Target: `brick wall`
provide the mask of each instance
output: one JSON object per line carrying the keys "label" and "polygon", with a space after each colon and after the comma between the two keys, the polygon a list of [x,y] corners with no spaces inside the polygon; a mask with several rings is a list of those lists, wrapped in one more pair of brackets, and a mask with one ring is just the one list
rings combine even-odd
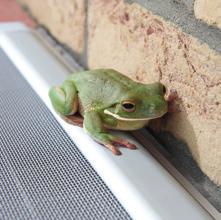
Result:
{"label": "brick wall", "polygon": [[221,1],[219,0],[196,0],[194,4],[194,11],[196,18],[200,19],[206,22],[207,24],[211,25],[216,26],[219,28],[221,28]]}
{"label": "brick wall", "polygon": [[[36,24],[21,8],[15,1],[16,0],[0,0],[0,22],[22,22],[26,24],[27,26],[35,28]],[[9,9],[11,10],[8,10]]]}
{"label": "brick wall", "polygon": [[161,81],[170,89],[176,89],[178,97],[174,104],[177,112],[169,114],[161,127],[187,142],[192,153],[201,168],[214,182],[221,184],[221,99],[221,42],[220,19],[221,12],[219,1],[196,0],[196,2],[189,0],[153,0],[145,1],[140,0],[134,1],[112,0],[68,0],[64,1],[46,0],[19,0],[29,8],[34,17],[42,24],[46,26],[59,41],[69,46],[82,64],[89,68],[113,68],[127,75],[133,79],[146,83],[156,81]]}

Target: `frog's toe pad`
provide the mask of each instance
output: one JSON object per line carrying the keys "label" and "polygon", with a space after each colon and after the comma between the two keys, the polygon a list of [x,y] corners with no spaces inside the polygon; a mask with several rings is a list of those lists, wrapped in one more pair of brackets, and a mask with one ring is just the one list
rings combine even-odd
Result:
{"label": "frog's toe pad", "polygon": [[121,155],[121,153],[119,149],[115,146],[112,144],[105,144],[106,147],[111,150],[114,155]]}

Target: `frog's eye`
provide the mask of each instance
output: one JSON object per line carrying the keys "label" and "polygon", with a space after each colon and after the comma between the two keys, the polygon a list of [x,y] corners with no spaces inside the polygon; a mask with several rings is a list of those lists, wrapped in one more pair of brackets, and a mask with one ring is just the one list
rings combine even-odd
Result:
{"label": "frog's eye", "polygon": [[135,104],[130,101],[125,101],[122,103],[122,107],[125,111],[130,112],[134,112],[135,110]]}

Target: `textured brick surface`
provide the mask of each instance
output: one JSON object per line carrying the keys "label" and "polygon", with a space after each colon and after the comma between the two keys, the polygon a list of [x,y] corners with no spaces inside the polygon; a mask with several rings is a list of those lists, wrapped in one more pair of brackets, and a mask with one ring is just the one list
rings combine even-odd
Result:
{"label": "textured brick surface", "polygon": [[66,44],[77,53],[81,53],[83,49],[84,45],[83,38],[84,34],[85,10],[84,0],[67,0],[63,1],[49,0],[38,0],[40,1],[32,0],[19,0],[19,2],[26,5],[31,11],[33,15],[41,24],[45,25],[54,36],[61,42]]}
{"label": "textured brick surface", "polygon": [[13,22],[17,21],[25,23],[27,26],[31,27],[35,27],[36,25],[36,24],[20,7],[15,0],[0,0],[0,22]]}
{"label": "textured brick surface", "polygon": [[221,1],[219,0],[195,0],[194,6],[194,10],[196,18],[200,19],[204,21],[210,25],[214,25],[220,28],[221,30]]}
{"label": "textured brick surface", "polygon": [[89,18],[88,30],[89,34],[88,55],[89,68],[102,68],[100,67],[114,68],[136,80],[143,82],[151,82],[160,80],[170,89],[176,89],[178,93],[178,98],[175,103],[176,113],[171,113],[167,118],[165,122],[165,129],[170,131],[187,142],[195,158],[202,169],[211,179],[217,183],[221,184],[221,127],[220,122],[221,104],[221,56],[209,48],[206,44],[202,44],[196,39],[184,33],[171,23],[165,22],[162,18],[155,16],[150,12],[136,4],[127,4],[120,0],[107,1],[101,0],[91,0],[89,8]]}
{"label": "textured brick surface", "polygon": [[146,8],[148,10],[152,12],[152,13],[161,17],[166,21],[172,22],[177,25],[181,28],[183,32],[188,33],[205,43],[206,43],[213,49],[221,53],[221,41],[220,43],[221,36],[221,32],[217,27],[217,29],[200,20],[195,18],[193,6],[194,0],[138,0],[124,0],[130,2],[135,2]]}

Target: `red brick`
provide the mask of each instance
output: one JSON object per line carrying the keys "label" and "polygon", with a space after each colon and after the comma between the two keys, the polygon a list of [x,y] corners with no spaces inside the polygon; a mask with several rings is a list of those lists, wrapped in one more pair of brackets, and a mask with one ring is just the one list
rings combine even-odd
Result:
{"label": "red brick", "polygon": [[20,6],[15,0],[0,0],[0,22],[12,22],[19,21],[24,23],[28,26],[33,28],[34,26],[35,28],[36,24],[31,18]]}

